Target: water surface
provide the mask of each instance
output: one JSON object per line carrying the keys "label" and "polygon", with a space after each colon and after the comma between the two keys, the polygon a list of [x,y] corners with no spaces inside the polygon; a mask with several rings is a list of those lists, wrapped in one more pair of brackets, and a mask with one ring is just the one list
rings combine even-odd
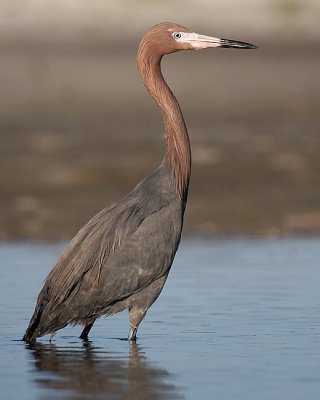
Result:
{"label": "water surface", "polygon": [[319,279],[320,239],[299,239],[267,241],[253,240],[214,240],[186,239],[182,243],[163,293],[149,312],[141,325],[136,346],[127,342],[128,321],[126,313],[97,321],[92,331],[89,342],[84,343],[78,338],[80,327],[70,327],[60,330],[51,344],[46,336],[32,346],[19,341],[33,311],[35,298],[41,288],[42,281],[63,249],[63,245],[5,244],[0,245],[0,379],[1,397],[5,399],[185,399],[294,399],[318,399],[320,395],[320,319]]}

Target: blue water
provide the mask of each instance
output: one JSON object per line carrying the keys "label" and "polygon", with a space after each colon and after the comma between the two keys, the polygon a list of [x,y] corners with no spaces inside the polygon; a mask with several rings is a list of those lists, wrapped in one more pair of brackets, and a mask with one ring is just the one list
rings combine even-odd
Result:
{"label": "blue water", "polygon": [[184,239],[163,292],[141,325],[136,346],[127,342],[128,321],[126,313],[97,321],[86,344],[79,339],[80,327],[68,327],[60,331],[50,345],[48,337],[41,338],[37,345],[31,346],[16,340],[21,338],[33,311],[34,302],[46,275],[63,249],[63,245],[0,244],[0,379],[1,399],[140,399],[203,399],[236,400],[276,399],[287,400],[320,399],[320,239],[292,239],[268,241],[258,240],[216,240]]}

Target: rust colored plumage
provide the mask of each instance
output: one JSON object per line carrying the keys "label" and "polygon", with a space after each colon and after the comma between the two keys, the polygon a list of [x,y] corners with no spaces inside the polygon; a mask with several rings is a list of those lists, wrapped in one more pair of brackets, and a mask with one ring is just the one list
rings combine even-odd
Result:
{"label": "rust colored plumage", "polygon": [[38,297],[35,310],[23,339],[30,342],[43,335],[53,333],[71,323],[85,325],[80,337],[86,339],[96,319],[103,315],[110,315],[128,308],[130,319],[130,327],[129,340],[135,340],[138,327],[149,308],[158,297],[165,283],[180,241],[191,170],[191,154],[188,133],[179,104],[161,74],[161,60],[164,55],[183,50],[196,50],[211,47],[224,47],[255,48],[255,46],[242,42],[199,35],[182,26],[171,23],[162,23],[153,27],[144,36],[138,49],[137,66],[142,81],[163,115],[166,138],[166,152],[162,164],[123,198],[95,215],[78,233],[70,243],[48,276]]}
{"label": "rust colored plumage", "polygon": [[[162,112],[165,127],[166,141],[167,140],[165,162],[172,172],[177,191],[181,199],[186,199],[191,170],[191,154],[190,143],[186,126],[179,104],[172,92],[166,83],[161,72],[161,63],[162,57],[170,51],[166,40],[159,40],[155,41],[155,37],[162,36],[167,27],[172,33],[176,30],[182,32],[190,32],[187,28],[174,24],[161,23],[157,25],[143,37],[138,50],[137,61],[137,65],[140,76],[151,97],[152,97]],[[172,52],[178,50],[173,47]]]}

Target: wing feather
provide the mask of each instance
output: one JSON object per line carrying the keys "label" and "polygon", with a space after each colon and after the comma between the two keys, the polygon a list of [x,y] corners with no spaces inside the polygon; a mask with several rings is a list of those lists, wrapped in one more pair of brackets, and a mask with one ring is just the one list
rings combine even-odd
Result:
{"label": "wing feather", "polygon": [[[30,323],[35,337],[43,335],[53,330],[59,329],[71,322],[76,322],[86,315],[100,312],[109,305],[138,291],[147,285],[156,277],[161,276],[165,268],[170,267],[180,237],[183,214],[180,200],[175,191],[170,176],[162,166],[138,184],[126,197],[95,215],[78,233],[70,243],[48,276],[38,298],[34,317]],[[176,221],[172,221],[172,215],[176,216]]]}

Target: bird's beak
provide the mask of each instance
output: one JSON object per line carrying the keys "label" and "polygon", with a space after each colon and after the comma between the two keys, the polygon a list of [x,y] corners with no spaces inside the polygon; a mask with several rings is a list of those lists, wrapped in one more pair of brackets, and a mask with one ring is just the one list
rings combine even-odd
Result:
{"label": "bird's beak", "polygon": [[227,48],[255,49],[259,47],[258,46],[248,43],[227,39],[218,38],[214,37],[207,36],[194,33],[190,33],[185,36],[185,40],[188,41],[191,46],[196,50],[208,48],[222,47]]}
{"label": "bird's beak", "polygon": [[256,45],[244,42],[232,40],[230,39],[220,39],[220,47],[229,48],[251,49],[256,49],[259,47]]}

